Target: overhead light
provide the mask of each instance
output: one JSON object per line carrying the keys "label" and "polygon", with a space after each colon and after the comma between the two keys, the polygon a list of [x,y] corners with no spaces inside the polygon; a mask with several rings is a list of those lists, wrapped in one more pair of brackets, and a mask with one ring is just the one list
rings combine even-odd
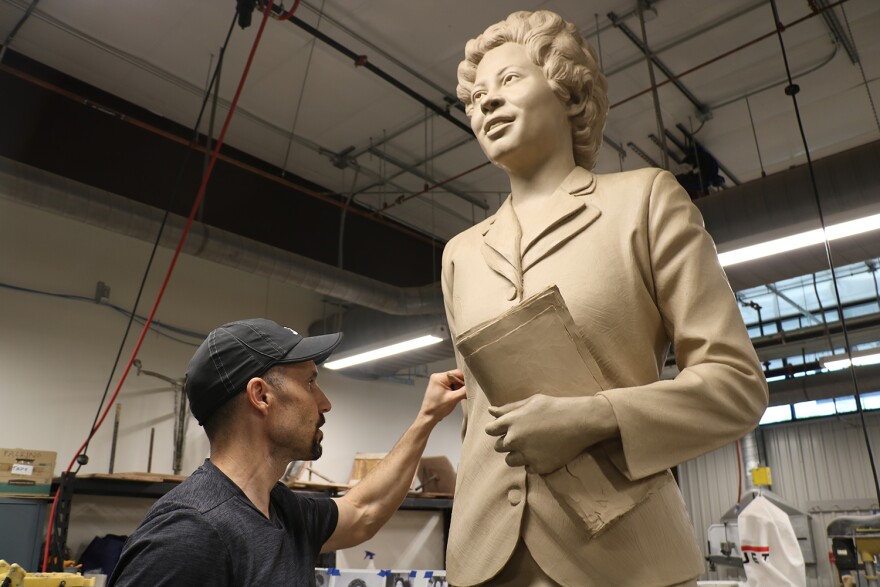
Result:
{"label": "overhead light", "polygon": [[[851,352],[853,366],[859,366],[871,365],[880,363],[880,349],[875,348],[859,351]],[[845,355],[832,355],[820,359],[820,363],[826,370],[833,371],[844,369],[850,366],[850,359]]]}
{"label": "overhead light", "polygon": [[448,338],[448,331],[444,325],[428,330],[424,330],[380,343],[342,353],[333,360],[323,363],[324,367],[333,370],[338,370],[422,348],[438,343]]}
{"label": "overhead light", "polygon": [[830,241],[870,231],[880,229],[880,213],[862,218],[826,227],[824,234],[821,228],[749,246],[719,254],[718,258],[722,266],[728,266],[822,243],[827,235],[827,240]]}

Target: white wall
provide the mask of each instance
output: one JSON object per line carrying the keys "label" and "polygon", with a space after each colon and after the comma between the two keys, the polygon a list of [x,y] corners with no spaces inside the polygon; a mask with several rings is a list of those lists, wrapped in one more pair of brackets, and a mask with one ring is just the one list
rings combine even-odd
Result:
{"label": "white wall", "polygon": [[[89,430],[126,324],[126,317],[105,306],[31,294],[0,288],[0,405],[4,424],[0,428],[0,446],[58,451],[56,474],[64,471]],[[98,280],[111,286],[110,301],[126,308],[131,307],[151,248],[149,244],[0,198],[0,282],[41,290],[92,297]],[[303,331],[324,312],[320,295],[196,258],[181,256],[156,317],[162,322],[204,333],[224,322],[239,318],[264,316]],[[322,473],[338,481],[347,481],[355,453],[388,451],[418,411],[424,380],[408,385],[384,381],[362,382],[323,369],[319,378],[333,405],[325,426],[324,455],[314,466]],[[131,372],[118,399],[122,409],[114,471],[146,471],[150,428],[156,428],[152,472],[172,473],[173,392],[166,382]],[[144,369],[181,378],[195,348],[149,332],[139,354]],[[457,467],[460,442],[460,408],[437,427],[427,447],[427,455],[446,455]],[[113,410],[89,447],[90,463],[80,474],[108,472]],[[193,419],[188,428],[183,474],[193,471],[208,454],[208,445],[201,428]],[[170,260],[171,251],[159,249],[138,313],[147,315]],[[110,392],[115,385],[140,329],[134,327]],[[98,529],[102,508],[93,508],[87,514]],[[119,517],[115,506],[107,509],[110,518]],[[423,525],[437,522],[422,520]]]}

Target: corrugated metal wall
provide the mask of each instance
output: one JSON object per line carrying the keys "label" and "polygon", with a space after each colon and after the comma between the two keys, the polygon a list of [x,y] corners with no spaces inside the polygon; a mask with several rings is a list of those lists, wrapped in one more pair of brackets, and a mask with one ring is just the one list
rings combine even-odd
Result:
{"label": "corrugated metal wall", "polygon": [[[876,508],[876,498],[862,432],[857,415],[840,418],[778,425],[763,430],[768,462],[772,470],[774,492],[796,507],[811,514],[814,541],[818,563],[813,569],[808,569],[808,586],[813,587],[836,586],[828,559],[830,544],[825,535],[827,524],[835,517],[848,514],[861,515],[872,513],[869,509],[872,505]],[[683,464],[678,470],[681,487],[705,555],[708,526],[719,521],[737,500],[737,459],[733,444]],[[880,451],[880,414],[868,413],[866,419],[869,437],[875,451]],[[706,579],[728,578],[724,570],[706,575]]]}

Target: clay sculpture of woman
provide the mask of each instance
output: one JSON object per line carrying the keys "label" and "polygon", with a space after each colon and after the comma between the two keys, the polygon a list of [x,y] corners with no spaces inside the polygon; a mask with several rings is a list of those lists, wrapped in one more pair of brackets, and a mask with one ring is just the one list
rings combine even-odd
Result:
{"label": "clay sculpture of woman", "polygon": [[[548,396],[537,389],[528,399],[494,407],[459,356],[468,383],[463,440],[447,554],[447,576],[451,585],[608,587],[692,586],[705,567],[685,505],[669,468],[736,440],[755,427],[767,405],[767,386],[733,295],[696,207],[670,173],[655,168],[608,174],[593,173],[608,107],[607,85],[593,52],[574,27],[552,12],[516,12],[468,43],[458,71],[458,91],[482,151],[509,176],[510,194],[497,213],[451,239],[444,250],[442,284],[450,329],[454,337],[495,317],[551,285],[557,286],[602,376],[602,390],[572,390],[571,397]],[[534,338],[512,355],[502,369],[527,369],[542,340]],[[672,380],[659,380],[671,344],[680,373]],[[587,455],[598,474],[582,475],[570,464]]]}

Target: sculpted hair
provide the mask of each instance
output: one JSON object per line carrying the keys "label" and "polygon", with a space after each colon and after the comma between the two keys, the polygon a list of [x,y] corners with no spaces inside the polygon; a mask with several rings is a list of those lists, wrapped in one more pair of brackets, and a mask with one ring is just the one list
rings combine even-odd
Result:
{"label": "sculpted hair", "polygon": [[583,104],[570,118],[575,162],[586,169],[592,169],[596,163],[608,109],[607,80],[600,70],[594,49],[581,36],[574,25],[565,21],[558,15],[549,11],[520,11],[512,14],[505,20],[488,27],[481,35],[466,44],[465,58],[458,66],[457,96],[465,105],[466,113],[470,116],[473,108],[472,92],[477,66],[488,51],[509,42],[523,45],[532,62],[541,67],[550,85],[563,104]]}

